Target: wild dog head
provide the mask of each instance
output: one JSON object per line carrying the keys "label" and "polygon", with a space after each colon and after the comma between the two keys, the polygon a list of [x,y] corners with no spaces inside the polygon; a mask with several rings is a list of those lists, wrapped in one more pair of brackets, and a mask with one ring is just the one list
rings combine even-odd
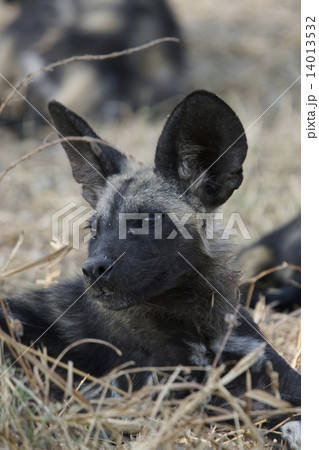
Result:
{"label": "wild dog head", "polygon": [[[203,231],[206,222],[197,220],[196,213],[211,212],[224,203],[241,184],[243,177],[242,166],[247,150],[246,137],[241,123],[232,109],[216,95],[205,91],[195,91],[177,105],[167,120],[157,144],[154,167],[144,167],[133,162],[126,156],[107,144],[65,140],[63,146],[70,161],[75,180],[82,185],[82,195],[96,211],[90,223],[92,235],[89,245],[89,256],[82,267],[86,281],[91,285],[90,294],[108,308],[121,309],[160,298],[163,294],[192,282],[195,267],[200,270],[211,263],[215,255],[208,252]],[[49,110],[58,131],[62,137],[98,137],[86,122],[76,114],[54,100],[49,105]]]}

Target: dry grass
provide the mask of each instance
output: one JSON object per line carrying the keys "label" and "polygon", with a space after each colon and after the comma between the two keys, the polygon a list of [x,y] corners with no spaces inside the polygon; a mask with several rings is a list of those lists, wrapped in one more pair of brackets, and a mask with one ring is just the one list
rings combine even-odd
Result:
{"label": "dry grass", "polygon": [[[182,380],[180,376],[187,374],[190,367],[148,368],[156,381],[158,375],[167,374],[164,380],[135,392],[123,392],[112,386],[111,381],[124,374],[129,378],[131,373],[142,370],[119,367],[103,378],[97,379],[74,368],[71,363],[66,364],[53,360],[45,352],[29,349],[15,340],[13,330],[10,336],[0,330],[1,338],[8,346],[21,367],[8,367],[2,364],[2,374],[0,378],[0,415],[1,419],[0,434],[4,448],[17,448],[22,445],[26,449],[44,448],[93,449],[108,449],[115,445],[130,449],[231,448],[272,448],[273,443],[266,443],[264,435],[260,428],[266,418],[280,413],[292,415],[299,412],[299,408],[291,408],[289,404],[278,397],[278,392],[270,394],[248,388],[243,400],[235,399],[227,390],[227,384],[249,369],[260,356],[261,347],[241,359],[231,371],[225,374],[223,364],[214,370],[206,367],[200,369],[208,371],[207,382],[203,385]],[[207,404],[209,395],[219,396],[229,402],[231,409],[215,408]],[[273,408],[272,410],[249,411],[250,399],[263,401]],[[51,386],[58,386],[64,393],[62,402],[53,402],[50,398]],[[169,393],[188,388],[192,393],[182,400],[173,400]],[[68,371],[65,381],[55,370],[58,365]],[[73,383],[75,374],[82,379],[74,390]],[[110,391],[116,391],[116,397],[105,397]],[[207,414],[209,410],[216,413],[212,416]],[[226,424],[229,420],[234,421],[234,425]],[[11,328],[18,329],[15,322]],[[278,316],[276,326],[278,333]]]}
{"label": "dry grass", "polygon": [[[250,128],[253,123],[299,75],[299,1],[269,0],[256,3],[251,0],[222,2],[170,0],[183,27],[190,57],[188,76],[189,89],[205,88],[218,93],[235,108],[248,131],[250,149],[245,166],[245,182],[224,208],[225,212],[239,211],[254,239],[292,218],[300,210],[299,97],[298,85],[293,86],[267,113]],[[179,374],[188,369],[170,368],[167,382],[114,398],[105,398],[111,380],[127,369],[121,368],[101,381],[82,373],[85,388],[101,388],[100,400],[85,400],[82,394],[72,388],[72,380],[77,369],[67,365],[68,375],[66,382],[52,370],[53,361],[43,352],[31,350],[20,357],[21,367],[7,368],[2,360],[0,383],[0,448],[104,449],[119,446],[130,449],[245,448],[267,448],[259,431],[258,417],[249,412],[249,396],[244,403],[232,398],[225,387],[228,378],[220,368],[210,375],[205,386],[187,386],[194,390],[189,397],[174,404],[166,394],[180,387]],[[74,250],[63,260],[48,261],[46,256],[57,250],[50,247],[52,214],[70,202],[84,203],[74,182],[63,150],[58,145],[39,152],[12,168],[1,181],[1,206],[0,217],[1,239],[0,271],[6,275],[2,289],[6,294],[21,292],[35,283],[48,286],[63,273],[68,277],[78,272],[85,257],[85,249]],[[146,162],[151,162],[164,118],[150,123],[148,110],[141,110],[134,116],[128,115],[121,123],[93,124],[99,133],[119,148]],[[300,311],[288,315],[274,312],[260,302],[253,314],[266,337],[293,366],[300,370]],[[34,137],[20,141],[8,131],[2,129],[0,171],[4,171],[15,161],[37,148],[45,146],[51,129],[36,130]],[[233,407],[233,411],[218,411],[218,416],[208,417],[203,408],[208,392],[228,398]],[[1,331],[1,340],[9,344],[16,355],[21,355],[26,348]],[[59,385],[64,392],[64,402],[52,402],[49,395],[52,385]],[[235,378],[239,371],[250,367],[256,355],[250,355],[246,360],[242,360],[230,376]],[[221,422],[230,417],[234,418],[236,426],[232,428]],[[16,272],[35,261],[40,261],[43,265]],[[287,408],[284,404],[273,403],[276,408]],[[19,322],[13,325],[19,332]],[[275,394],[269,401],[276,402]]]}

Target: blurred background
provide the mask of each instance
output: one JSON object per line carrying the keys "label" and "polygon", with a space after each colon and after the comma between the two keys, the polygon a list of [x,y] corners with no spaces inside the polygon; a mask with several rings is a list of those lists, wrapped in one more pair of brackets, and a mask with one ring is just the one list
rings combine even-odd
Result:
{"label": "blurred background", "polygon": [[[105,61],[76,61],[36,77],[21,92],[34,107],[47,119],[47,101],[55,98],[85,117],[99,135],[121,150],[139,160],[152,163],[157,140],[166,118],[177,102],[194,89],[207,89],[221,96],[237,113],[247,131],[249,151],[244,168],[244,183],[223,208],[226,222],[230,212],[239,212],[254,241],[294,218],[300,212],[300,86],[297,80],[300,74],[300,2],[296,0],[230,0],[221,3],[216,0],[97,0],[82,0],[0,0],[0,72],[5,79],[0,78],[0,96],[3,101],[12,89],[8,83],[15,85],[24,76],[60,59],[82,54],[104,54],[125,49],[165,36],[179,37],[180,43],[168,42],[135,54]],[[44,150],[16,166],[0,181],[0,271],[27,264],[51,252],[51,216],[70,202],[87,206],[80,194],[80,187],[73,181],[69,164],[62,148],[58,146]],[[43,118],[16,93],[0,116],[0,173],[13,162],[55,136]],[[31,269],[6,279],[5,290],[18,292],[34,282],[46,285],[61,274],[67,277],[79,272],[86,253],[84,245],[80,250],[72,250],[59,266]],[[8,267],[6,263],[23,230],[23,243]],[[239,246],[246,244],[237,240]]]}

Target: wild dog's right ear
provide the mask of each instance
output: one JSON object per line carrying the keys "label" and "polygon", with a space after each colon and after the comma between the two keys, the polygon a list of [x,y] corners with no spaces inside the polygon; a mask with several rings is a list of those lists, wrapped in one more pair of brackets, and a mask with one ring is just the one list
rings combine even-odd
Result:
{"label": "wild dog's right ear", "polygon": [[[95,208],[101,190],[105,185],[108,177],[123,171],[127,164],[127,160],[126,156],[110,146],[97,143],[91,143],[83,141],[69,141],[66,139],[62,144],[68,156],[72,169],[73,176],[77,182],[82,184],[82,196]],[[63,105],[55,101],[51,101],[48,106],[49,111],[57,131],[62,138],[69,137],[88,137],[99,138],[87,123],[83,119]]]}
{"label": "wild dog's right ear", "polygon": [[195,91],[189,95],[180,103],[176,106],[166,123],[159,139],[155,157],[155,167],[164,176],[178,181],[183,191],[192,193],[201,199],[206,208],[214,208],[224,203],[240,185],[243,179],[242,166],[247,150],[247,144],[244,129],[236,114],[225,102],[215,95],[206,91]]}

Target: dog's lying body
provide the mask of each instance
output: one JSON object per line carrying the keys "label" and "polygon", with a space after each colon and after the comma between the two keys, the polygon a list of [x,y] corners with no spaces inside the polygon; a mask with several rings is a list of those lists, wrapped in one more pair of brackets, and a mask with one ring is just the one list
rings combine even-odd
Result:
{"label": "dog's lying body", "polygon": [[[63,145],[69,157],[75,179],[83,185],[83,195],[97,212],[91,221],[92,238],[89,245],[89,256],[83,266],[86,283],[81,278],[54,286],[49,289],[32,292],[8,301],[10,314],[21,321],[24,330],[23,342],[36,341],[46,345],[51,356],[57,357],[69,344],[84,338],[97,338],[113,344],[123,353],[120,357],[111,349],[102,345],[86,343],[72,348],[67,354],[66,359],[72,359],[76,367],[97,377],[104,375],[122,363],[133,360],[138,367],[187,365],[185,366],[211,365],[218,354],[229,326],[225,319],[236,316],[233,328],[219,359],[231,367],[245,355],[258,348],[265,340],[245,309],[238,308],[237,273],[231,269],[229,248],[220,238],[221,231],[215,229],[214,239],[207,239],[208,220],[197,215],[213,211],[227,200],[242,181],[242,166],[247,150],[245,134],[241,124],[234,112],[219,97],[204,91],[195,91],[176,107],[167,121],[159,140],[156,152],[154,169],[135,165],[117,150],[105,145],[66,140]],[[251,368],[252,387],[272,391],[271,382],[265,370],[265,361],[270,360],[274,369],[279,375],[279,389],[282,397],[295,406],[300,406],[300,377],[267,342],[259,359]],[[58,103],[51,102],[49,109],[57,129],[62,136],[82,136],[97,137],[85,121]],[[246,378],[244,374],[227,386],[233,395],[242,396],[246,390]],[[129,220],[124,238],[119,237],[121,214],[142,213],[144,218]],[[183,223],[183,233],[177,233],[169,215],[172,211],[178,218],[189,217],[189,221]],[[134,390],[149,382],[149,372],[132,376]],[[205,381],[203,372],[194,371],[191,376],[198,382]],[[285,436],[293,446],[300,436],[292,437],[286,426]],[[161,213],[161,239],[159,239],[156,218]],[[211,404],[224,405],[224,400],[212,397]],[[143,229],[146,220],[149,234],[138,233],[137,228]],[[119,388],[126,389],[125,380],[119,379]],[[1,317],[1,326],[6,327],[5,319]],[[192,237],[186,240],[185,233]]]}

